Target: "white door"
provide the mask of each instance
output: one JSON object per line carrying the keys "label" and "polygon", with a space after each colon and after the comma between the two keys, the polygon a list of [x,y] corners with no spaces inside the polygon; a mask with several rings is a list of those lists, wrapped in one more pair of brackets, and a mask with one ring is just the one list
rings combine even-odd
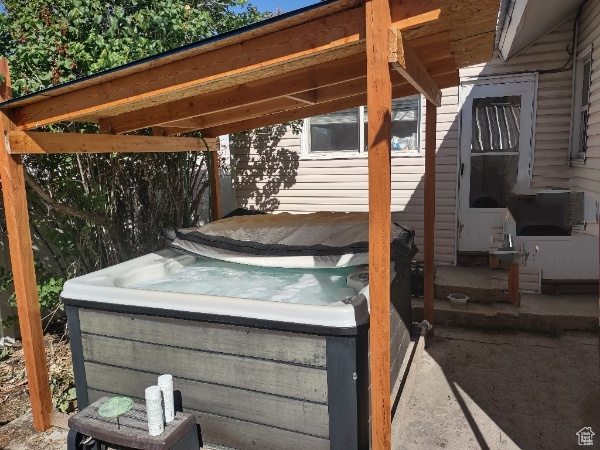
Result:
{"label": "white door", "polygon": [[535,81],[517,81],[504,83],[465,85],[461,86],[461,120],[459,176],[458,251],[483,252],[488,251],[493,227],[498,221],[499,213],[506,207],[509,195],[518,191],[522,192],[529,189],[532,159],[532,127],[533,121]]}

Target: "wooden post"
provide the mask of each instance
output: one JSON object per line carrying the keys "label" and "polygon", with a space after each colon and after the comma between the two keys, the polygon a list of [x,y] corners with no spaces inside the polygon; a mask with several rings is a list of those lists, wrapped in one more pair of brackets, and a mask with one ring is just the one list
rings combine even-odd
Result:
{"label": "wooden post", "polygon": [[515,305],[515,306],[519,306],[520,303],[519,298],[519,262],[510,265],[509,273],[508,278],[508,291],[509,301]]}
{"label": "wooden post", "polygon": [[[26,367],[34,427],[41,432],[51,428],[50,420],[52,405],[39,302],[38,297],[25,187],[24,172],[20,155],[10,155],[7,145],[6,132],[16,129],[13,122],[3,114],[0,124],[0,173],[10,252],[19,321]],[[5,79],[0,91],[0,95],[3,101],[12,97],[8,64],[5,59],[0,59],[0,72]]]}
{"label": "wooden post", "polygon": [[368,170],[369,192],[369,261],[370,283],[370,345],[371,419],[371,448],[379,450],[389,450],[391,446],[390,364],[390,236],[391,214],[391,79],[388,58],[388,29],[391,23],[389,0],[370,0],[365,3],[366,21],[367,97],[368,115]]}
{"label": "wooden post", "polygon": [[211,221],[219,220],[222,216],[221,205],[220,183],[219,164],[219,154],[216,149],[209,152],[209,160],[208,164],[209,170],[210,200],[210,213]]}
{"label": "wooden post", "polygon": [[425,161],[424,192],[424,319],[433,325],[434,313],[434,282],[435,268],[434,259],[435,237],[435,178],[436,164],[435,160],[436,154],[436,135],[437,107],[427,99],[426,106]]}

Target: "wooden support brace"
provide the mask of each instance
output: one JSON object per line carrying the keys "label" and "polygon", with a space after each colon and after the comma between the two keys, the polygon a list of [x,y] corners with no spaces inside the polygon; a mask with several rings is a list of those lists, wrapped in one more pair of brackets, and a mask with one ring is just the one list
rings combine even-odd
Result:
{"label": "wooden support brace", "polygon": [[426,101],[425,160],[424,193],[424,319],[433,325],[434,315],[434,289],[435,267],[434,259],[435,255],[435,214],[436,194],[435,189],[436,161],[436,134],[437,108],[431,101]]}
{"label": "wooden support brace", "polygon": [[394,27],[390,27],[388,31],[388,37],[389,53],[388,60],[391,66],[397,71],[411,84],[431,102],[436,106],[441,106],[441,92],[437,85],[415,53],[405,41],[400,30]]}
{"label": "wooden support brace", "polygon": [[[206,149],[204,142],[198,138],[130,135],[109,135],[69,133],[30,132],[14,131],[9,131],[8,136],[10,147],[8,151],[12,154],[52,154],[75,153],[136,153],[201,151]],[[215,150],[215,139],[208,144]]]}
{"label": "wooden support brace", "polygon": [[221,203],[220,184],[219,155],[217,151],[210,152],[208,164],[209,170],[210,201],[210,213],[211,221],[219,220],[222,216]]}
{"label": "wooden support brace", "polygon": [[371,448],[379,450],[389,450],[391,446],[390,361],[390,252],[391,198],[391,104],[392,88],[391,75],[387,58],[387,31],[391,22],[389,4],[389,0],[370,0],[365,3],[366,33],[367,85],[367,104],[369,113],[368,130],[369,231],[370,318],[370,335],[369,339],[371,395]]}
{"label": "wooden support brace", "polygon": [[[23,166],[19,155],[10,155],[8,139],[6,139],[6,132],[14,127],[14,123],[6,116],[2,114],[0,125],[0,173],[4,203],[12,269],[23,348],[34,427],[41,432],[49,429],[51,425],[52,404],[43,334],[40,308],[38,297],[31,238]],[[6,78],[0,90],[3,102],[11,97],[10,80],[7,61],[0,58],[0,73]]]}

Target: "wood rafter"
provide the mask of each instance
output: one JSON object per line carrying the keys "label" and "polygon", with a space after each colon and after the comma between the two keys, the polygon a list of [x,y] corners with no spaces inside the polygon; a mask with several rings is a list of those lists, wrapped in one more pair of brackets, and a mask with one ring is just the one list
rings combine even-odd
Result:
{"label": "wood rafter", "polygon": [[[122,136],[114,136],[94,134],[66,133],[32,132],[13,131],[8,132],[9,154],[53,154],[76,153],[126,153],[161,152],[207,151],[203,140],[199,138],[179,137],[149,136],[130,135]],[[210,149],[215,151],[215,139],[207,139]]]}
{"label": "wood rafter", "polygon": [[[232,121],[239,121],[244,118],[236,116],[234,109],[254,103],[265,102],[265,91],[272,98],[284,96],[314,104],[325,101],[331,101],[332,96],[346,97],[357,93],[351,86],[361,83],[366,88],[366,67],[363,54],[353,56],[265,79],[260,79],[231,88],[155,106],[100,119],[101,132],[119,134],[150,126],[162,125],[168,128],[198,129],[185,119],[188,119],[228,110],[232,112],[226,116]],[[455,61],[450,55],[447,34],[439,34],[411,42],[423,63],[438,73],[442,70],[455,70]],[[438,51],[431,52],[432,48]]]}
{"label": "wood rafter", "polygon": [[400,31],[396,27],[391,27],[388,31],[388,35],[389,53],[388,60],[391,66],[399,73],[431,102],[437,106],[441,106],[441,91],[423,64],[419,59],[412,48],[407,44]]}
{"label": "wood rafter", "polygon": [[[316,102],[312,104],[305,102],[297,102],[275,112],[271,114],[267,109],[238,107],[230,109],[221,113],[208,114],[187,120],[173,122],[164,124],[168,134],[177,134],[200,129],[204,131],[211,129],[211,137],[213,132],[221,133],[224,129],[233,132],[303,118],[358,106],[365,104],[367,88],[366,77],[356,79],[313,90],[312,94]],[[436,64],[432,72],[441,87],[455,86],[458,82],[458,74],[455,68],[453,60],[449,58]],[[393,97],[397,98],[418,93],[419,92],[395,71],[392,75],[394,89]],[[273,105],[273,103],[263,102],[264,105]],[[240,130],[240,126],[251,126]]]}
{"label": "wood rafter", "polygon": [[300,92],[349,80],[366,75],[366,67],[364,63],[364,58],[360,55],[353,55],[349,57],[319,64],[312,67],[278,75],[265,79],[259,79],[237,86],[218,91],[179,100],[117,115],[100,119],[101,131],[114,134],[119,134],[147,127],[190,118],[201,115],[222,111],[240,106],[264,101],[267,89],[271,98],[284,96],[293,93]]}
{"label": "wood rafter", "polygon": [[[288,104],[290,99],[298,100],[306,105],[314,105],[356,95],[360,93],[366,93],[366,67],[363,55],[355,55],[349,58],[322,64],[316,67],[278,76],[270,80],[259,80],[226,90],[181,100],[119,115],[100,120],[101,131],[116,134],[132,131],[145,126],[150,122],[155,126],[160,125],[173,134],[251,119],[255,117],[271,115],[279,110],[278,105],[286,105],[281,111],[296,109],[292,104]],[[414,41],[416,51],[432,75],[437,76],[456,71],[455,62],[450,53],[446,35],[441,33],[431,38]],[[444,57],[433,54],[428,50],[433,46],[440,49]],[[274,100],[265,102],[265,91]],[[405,82],[404,78],[396,74],[394,78]]]}
{"label": "wood rafter", "polygon": [[[299,108],[290,110],[274,115],[266,115],[252,119],[229,123],[224,125],[206,129],[202,129],[202,134],[209,136],[216,136],[243,131],[266,126],[273,124],[291,121],[359,106],[366,104],[366,93],[360,93],[356,95],[314,105],[306,105]],[[414,87],[404,81],[400,84],[393,86],[392,91],[393,98],[399,98],[418,93]],[[440,86],[444,87],[455,86],[458,80],[458,75],[455,69],[447,73],[436,77]],[[179,129],[178,133],[184,132]]]}
{"label": "wood rafter", "polygon": [[266,115],[280,113],[306,105],[306,102],[285,97],[280,97],[252,104],[213,113],[179,121],[164,124],[165,127],[173,127],[186,128],[191,130],[196,129],[208,128],[226,124],[230,122],[234,118],[241,120],[249,119]]}

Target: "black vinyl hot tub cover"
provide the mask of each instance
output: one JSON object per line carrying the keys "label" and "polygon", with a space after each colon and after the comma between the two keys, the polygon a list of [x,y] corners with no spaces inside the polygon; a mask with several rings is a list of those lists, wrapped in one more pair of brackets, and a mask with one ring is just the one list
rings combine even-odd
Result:
{"label": "black vinyl hot tub cover", "polygon": [[[236,216],[220,220],[201,227],[178,230],[176,239],[170,243],[170,247],[189,253],[226,261],[259,266],[297,268],[322,268],[343,267],[368,264],[368,213],[319,212],[317,213],[296,215],[287,213]],[[410,261],[418,250],[414,243],[412,231],[392,222],[391,227],[391,260],[399,262]]]}

